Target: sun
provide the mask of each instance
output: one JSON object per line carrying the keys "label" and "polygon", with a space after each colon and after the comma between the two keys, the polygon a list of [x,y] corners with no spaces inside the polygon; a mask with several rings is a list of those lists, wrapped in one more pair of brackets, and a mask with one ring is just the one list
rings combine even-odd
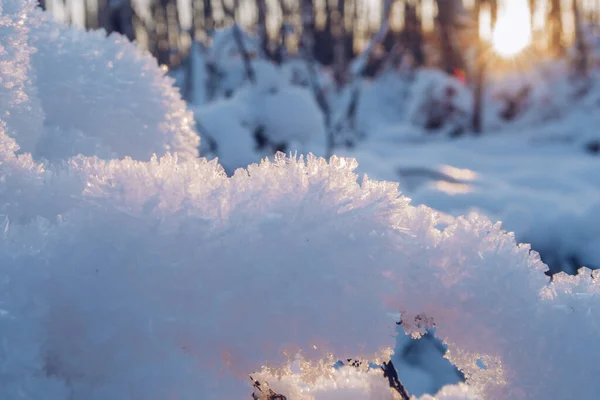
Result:
{"label": "sun", "polygon": [[528,2],[521,0],[505,1],[505,6],[501,13],[499,13],[497,22],[491,36],[491,43],[494,50],[499,56],[506,58],[510,58],[517,55],[530,45],[532,40],[531,33],[531,27]]}

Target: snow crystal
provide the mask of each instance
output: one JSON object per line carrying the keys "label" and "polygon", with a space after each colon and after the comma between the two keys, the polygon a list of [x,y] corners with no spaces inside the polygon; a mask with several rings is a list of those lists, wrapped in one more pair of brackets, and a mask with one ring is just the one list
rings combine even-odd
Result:
{"label": "snow crystal", "polygon": [[31,152],[35,149],[41,133],[42,123],[44,117],[37,95],[37,91],[33,83],[35,76],[30,65],[30,58],[33,50],[27,42],[28,35],[27,14],[32,12],[35,5],[34,0],[4,0],[0,5],[0,48],[0,117],[6,124],[5,128],[12,137],[18,137],[20,145],[23,151]]}
{"label": "snow crystal", "polygon": [[23,150],[32,152],[35,158],[64,159],[79,154],[101,156],[105,158],[121,158],[127,156],[141,160],[149,160],[153,154],[162,155],[168,152],[177,152],[181,158],[198,156],[198,137],[193,129],[193,118],[170,81],[158,67],[154,59],[119,34],[106,38],[104,32],[83,32],[77,28],[64,26],[38,10],[26,25],[29,30],[29,44],[35,51],[31,56],[31,66],[36,76],[36,87],[45,116],[43,136],[38,146],[33,150],[19,142]]}
{"label": "snow crystal", "polygon": [[[450,344],[450,359],[466,373],[471,387],[491,398],[519,398],[520,390],[537,395],[593,393],[594,363],[587,364],[586,373],[571,371],[591,354],[579,341],[592,336],[595,322],[587,321],[588,312],[597,313],[595,298],[575,302],[569,297],[547,294],[540,300],[539,292],[548,285],[542,262],[524,246],[516,246],[513,237],[479,216],[458,219],[443,231],[435,230],[436,216],[426,207],[413,207],[397,192],[395,184],[365,180],[358,184],[352,160],[333,158],[330,163],[310,156],[306,161],[281,157],[254,165],[228,179],[217,164],[200,160],[183,162],[169,156],[147,163],[125,160],[75,159],[70,166],[88,183],[82,188],[72,185],[70,209],[62,211],[60,219],[39,218],[26,224],[12,223],[5,229],[0,254],[5,288],[1,302],[11,317],[2,320],[15,333],[33,324],[42,337],[24,337],[8,342],[12,352],[31,355],[6,364],[5,371],[28,368],[33,375],[12,376],[16,388],[32,376],[45,375],[66,385],[76,398],[162,398],[174,393],[183,398],[242,397],[249,391],[245,376],[264,365],[285,366],[284,353],[316,360],[329,352],[340,357],[369,356],[387,346],[396,322],[388,312],[401,309],[406,328],[410,328],[411,315],[425,315],[437,326],[437,335]],[[588,277],[580,292],[595,292],[599,284]],[[543,366],[546,370],[531,388],[532,372]],[[559,322],[566,317],[577,322],[576,332]],[[480,370],[474,361],[488,356],[488,369]],[[571,314],[554,309],[566,300]],[[544,346],[537,341],[543,331],[546,338]]]}
{"label": "snow crystal", "polygon": [[[551,282],[537,253],[487,219],[476,214],[453,219],[441,230],[437,213],[424,206],[413,207],[393,183],[357,177],[357,161],[348,158],[286,157],[281,154],[227,176],[219,163],[170,153],[141,162],[151,152],[183,134],[183,143],[189,130],[183,108],[161,103],[176,96],[146,58],[135,65],[152,79],[117,73],[93,90],[67,88],[66,76],[56,76],[56,93],[70,93],[85,105],[63,114],[48,105],[48,76],[40,75],[37,84],[44,108],[57,131],[100,138],[98,127],[87,124],[83,111],[108,116],[109,105],[102,100],[129,78],[132,90],[159,96],[161,107],[147,107],[159,116],[144,115],[153,139],[168,137],[120,159],[79,156],[52,163],[34,159],[30,153],[18,154],[20,142],[32,139],[21,119],[4,121],[6,113],[19,105],[13,101],[28,88],[30,76],[16,79],[14,90],[2,92],[0,138],[0,350],[0,399],[200,399],[246,398],[253,389],[247,375],[269,370],[282,379],[269,379],[272,388],[310,391],[319,399],[362,398],[393,399],[395,395],[378,371],[332,370],[332,360],[354,358],[381,363],[393,342],[399,312],[407,333],[417,335],[432,327],[449,348],[448,358],[465,374],[467,384],[442,388],[436,399],[593,398],[600,390],[597,340],[600,291],[600,275],[583,269],[578,276],[555,275]],[[125,44],[104,45],[98,34],[86,34],[54,25],[35,13],[26,24],[40,36],[30,39],[48,65],[61,65],[69,58],[81,78],[91,59],[74,56],[79,51],[125,51],[122,60],[138,59],[140,53]],[[1,20],[13,39],[22,40],[21,31],[12,29],[22,16],[17,1],[4,1]],[[108,151],[128,153],[125,140],[101,139]],[[11,67],[27,52],[11,51],[1,54]],[[305,373],[292,370],[297,359],[314,366]],[[44,44],[65,41],[54,54]],[[34,73],[23,64],[19,73]],[[61,38],[43,38],[50,31]]]}

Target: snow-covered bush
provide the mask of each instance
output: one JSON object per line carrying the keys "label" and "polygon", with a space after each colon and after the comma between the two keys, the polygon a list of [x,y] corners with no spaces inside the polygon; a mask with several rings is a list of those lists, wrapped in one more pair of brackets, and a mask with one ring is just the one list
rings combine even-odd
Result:
{"label": "snow-covered bush", "polygon": [[[362,81],[356,111],[356,126],[359,136],[380,138],[384,136],[400,139],[423,137],[429,134],[439,137],[457,136],[469,131],[472,106],[472,96],[468,87],[458,80],[440,71],[422,68],[410,71],[391,69],[386,69],[374,78]],[[342,119],[350,101],[351,89],[343,92],[338,100],[337,111],[343,113],[335,119]]]}
{"label": "snow-covered bush", "polygon": [[[281,65],[282,72],[286,80],[294,85],[310,88],[313,83],[308,65],[304,59],[298,57],[285,60]],[[323,90],[328,97],[333,94],[336,89],[336,84],[332,76],[330,71],[323,67],[319,64],[315,64],[316,80],[314,83],[318,84]]]}
{"label": "snow-covered bush", "polygon": [[308,144],[319,146],[325,139],[325,129],[323,116],[310,90],[293,85],[286,81],[278,67],[264,60],[255,60],[252,64],[255,75],[255,83],[247,82],[229,98],[217,100],[211,103],[193,108],[196,120],[202,128],[199,134],[208,136],[207,140],[214,141],[216,154],[228,173],[232,173],[236,168],[245,167],[250,163],[257,162],[263,157],[273,155],[277,150],[290,151],[298,150],[306,151]]}
{"label": "snow-covered bush", "polygon": [[[243,49],[250,58],[249,63],[253,78],[248,79],[244,56],[234,37],[234,29],[230,27],[215,32],[211,45],[206,48],[199,44],[194,46],[189,60],[192,64],[191,88],[193,92],[190,107],[193,111],[199,134],[204,137],[201,153],[206,157],[217,156],[228,173],[273,154],[279,150],[306,151],[308,142],[318,147],[312,152],[319,153],[319,147],[324,147],[325,135],[324,119],[311,90],[295,81],[288,67],[281,67],[266,59],[261,58],[255,37],[242,30]],[[186,84],[182,71],[175,71],[173,75],[179,77],[180,84]]]}
{"label": "snow-covered bush", "polygon": [[541,59],[524,70],[500,73],[496,76],[490,76],[485,87],[484,127],[490,131],[529,128],[553,122],[568,114],[572,111],[575,98],[575,89],[573,84],[569,79],[569,68],[567,63],[563,61]]}
{"label": "snow-covered bush", "polygon": [[[18,141],[26,142],[37,134],[11,122],[13,129],[0,128],[0,206],[4,217],[0,240],[0,398],[5,399],[232,399],[245,398],[252,390],[247,374],[262,373],[272,387],[290,389],[290,398],[309,399],[398,398],[373,371],[360,373],[350,369],[331,370],[332,359],[353,357],[378,363],[386,360],[399,317],[408,333],[418,334],[432,324],[451,350],[447,357],[467,375],[466,385],[443,388],[438,399],[593,398],[599,389],[596,339],[600,309],[600,276],[583,270],[577,277],[556,276],[550,283],[537,254],[485,218],[474,215],[456,220],[439,230],[437,214],[429,208],[411,206],[392,183],[359,179],[353,172],[357,164],[351,159],[287,158],[281,155],[228,177],[217,163],[170,154],[144,161],[77,156],[64,162],[49,163],[33,159],[29,153],[18,154]],[[2,0],[0,21],[10,27],[25,13],[32,23],[40,23],[39,15],[16,7],[17,1]],[[15,85],[2,92],[2,119],[22,95],[22,86]],[[2,60],[12,64],[14,53],[2,52]]]}
{"label": "snow-covered bush", "polygon": [[[181,158],[196,157],[199,140],[193,129],[193,116],[186,109],[179,95],[151,56],[118,35],[111,35],[107,40],[103,32],[86,32],[59,24],[39,11],[33,11],[34,1],[8,0],[3,3],[3,24],[5,32],[0,40],[6,42],[2,57],[4,64],[3,80],[8,80],[2,86],[8,94],[2,97],[14,102],[4,109],[11,113],[2,117],[6,123],[9,134],[17,139],[23,151],[29,152],[36,158],[63,160],[78,154],[96,155],[106,158],[129,156],[141,160],[149,160],[153,154],[162,155],[168,152],[177,152]],[[22,95],[8,97],[18,89]],[[25,18],[26,13],[33,13],[34,18]],[[25,138],[23,132],[29,132]]]}
{"label": "snow-covered bush", "polygon": [[414,124],[430,132],[441,133],[452,136],[458,136],[470,129],[473,99],[470,90],[459,80],[440,71],[435,70],[421,69],[416,72],[414,82],[411,86],[408,97],[410,101],[407,107],[407,118]]}

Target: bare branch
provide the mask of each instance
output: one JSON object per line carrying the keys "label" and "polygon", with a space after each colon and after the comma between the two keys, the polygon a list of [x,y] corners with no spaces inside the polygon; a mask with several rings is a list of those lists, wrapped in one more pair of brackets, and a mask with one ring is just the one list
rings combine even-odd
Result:
{"label": "bare branch", "polygon": [[399,379],[397,372],[391,360],[388,362],[383,362],[382,369],[384,373],[384,377],[388,379],[389,386],[396,390],[400,395],[403,400],[409,400],[410,396],[403,385]]}
{"label": "bare branch", "polygon": [[357,59],[353,73],[354,78],[364,75],[369,60],[374,50],[384,39],[389,29],[389,24],[391,8],[394,0],[385,0],[382,17],[381,25],[379,30],[371,39],[368,45]]}

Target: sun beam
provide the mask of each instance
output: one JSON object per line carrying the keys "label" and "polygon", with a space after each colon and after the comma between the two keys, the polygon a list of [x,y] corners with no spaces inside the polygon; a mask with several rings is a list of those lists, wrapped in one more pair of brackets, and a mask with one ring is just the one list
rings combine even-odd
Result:
{"label": "sun beam", "polygon": [[494,29],[491,36],[491,40],[492,46],[495,52],[502,57],[507,58],[514,57],[530,45],[532,40],[530,18],[528,2],[523,0],[508,0],[504,2],[504,7],[500,12]]}

